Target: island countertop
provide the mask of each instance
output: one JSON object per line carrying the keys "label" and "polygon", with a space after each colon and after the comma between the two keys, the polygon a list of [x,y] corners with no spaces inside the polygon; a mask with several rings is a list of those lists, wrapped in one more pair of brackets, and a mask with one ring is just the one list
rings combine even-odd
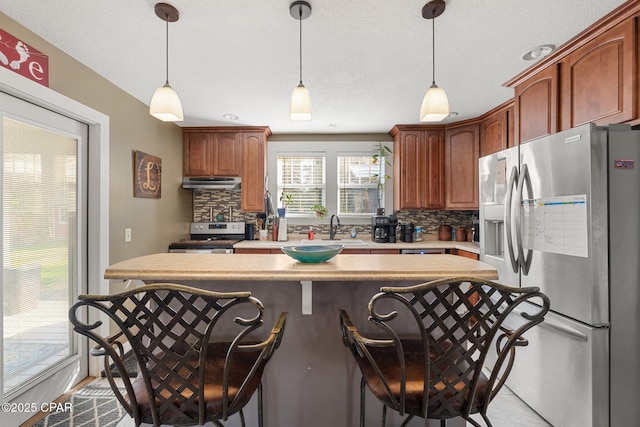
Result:
{"label": "island countertop", "polygon": [[218,280],[233,281],[364,281],[369,280],[384,281],[428,280],[456,276],[473,276],[488,279],[498,278],[496,269],[485,263],[454,255],[405,255],[383,254],[359,255],[341,254],[326,262],[313,264],[298,262],[283,254],[203,254],[159,253],[121,261],[108,267],[105,272],[104,279],[134,279],[146,281],[174,280],[178,281],[214,281]]}

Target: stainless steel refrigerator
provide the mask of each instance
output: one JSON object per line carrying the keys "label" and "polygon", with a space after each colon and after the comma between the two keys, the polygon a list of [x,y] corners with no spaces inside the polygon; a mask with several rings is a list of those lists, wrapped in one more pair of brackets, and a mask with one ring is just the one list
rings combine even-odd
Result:
{"label": "stainless steel refrigerator", "polygon": [[640,277],[639,273],[640,209],[640,133],[625,125],[603,127],[588,124],[540,139],[479,159],[481,243],[479,259],[498,268],[499,282],[511,286],[538,286],[551,300],[551,309],[543,323],[527,333],[529,346],[517,351],[516,363],[506,385],[553,426],[640,426]]}

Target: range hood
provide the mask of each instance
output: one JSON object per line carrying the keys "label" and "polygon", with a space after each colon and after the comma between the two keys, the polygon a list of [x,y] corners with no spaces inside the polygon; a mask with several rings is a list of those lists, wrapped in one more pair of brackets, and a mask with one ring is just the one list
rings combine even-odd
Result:
{"label": "range hood", "polygon": [[183,180],[182,188],[186,189],[213,190],[240,190],[241,186],[241,177],[208,177],[204,178],[196,177],[185,177]]}

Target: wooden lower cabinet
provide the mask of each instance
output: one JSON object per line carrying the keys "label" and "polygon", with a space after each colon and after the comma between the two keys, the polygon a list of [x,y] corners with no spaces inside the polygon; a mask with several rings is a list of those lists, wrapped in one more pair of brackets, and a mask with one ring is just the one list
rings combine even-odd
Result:
{"label": "wooden lower cabinet", "polygon": [[398,254],[401,252],[397,249],[371,249],[370,252],[370,254]]}
{"label": "wooden lower cabinet", "polygon": [[249,248],[237,248],[239,249],[234,249],[234,253],[239,254],[282,254],[283,252],[279,249],[271,249]]}
{"label": "wooden lower cabinet", "polygon": [[370,250],[366,249],[343,249],[341,253],[342,254],[369,254],[370,252]]}
{"label": "wooden lower cabinet", "polygon": [[450,249],[448,254],[456,255],[476,260],[479,260],[479,254],[478,254],[460,249]]}
{"label": "wooden lower cabinet", "polygon": [[[340,254],[398,254],[401,252],[397,249],[377,249],[355,248],[345,248]],[[270,249],[252,248],[239,248],[234,250],[235,253],[240,254],[281,254],[283,253],[280,249],[276,249],[268,248]]]}
{"label": "wooden lower cabinet", "polygon": [[[455,248],[448,251],[450,255],[456,255],[476,260],[479,260],[479,254],[478,254],[460,249],[455,249]],[[474,305],[479,302],[479,295],[475,292],[470,295],[469,299],[470,303]]]}

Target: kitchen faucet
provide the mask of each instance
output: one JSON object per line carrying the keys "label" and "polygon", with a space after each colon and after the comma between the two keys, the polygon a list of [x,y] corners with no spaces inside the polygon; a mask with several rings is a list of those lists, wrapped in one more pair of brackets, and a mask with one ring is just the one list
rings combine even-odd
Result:
{"label": "kitchen faucet", "polygon": [[[340,221],[338,216],[334,214],[333,214],[330,219],[330,224],[329,239],[332,240],[334,239],[337,233],[337,230],[340,225]],[[334,218],[336,219],[337,223],[334,227],[334,223],[333,225]]]}

